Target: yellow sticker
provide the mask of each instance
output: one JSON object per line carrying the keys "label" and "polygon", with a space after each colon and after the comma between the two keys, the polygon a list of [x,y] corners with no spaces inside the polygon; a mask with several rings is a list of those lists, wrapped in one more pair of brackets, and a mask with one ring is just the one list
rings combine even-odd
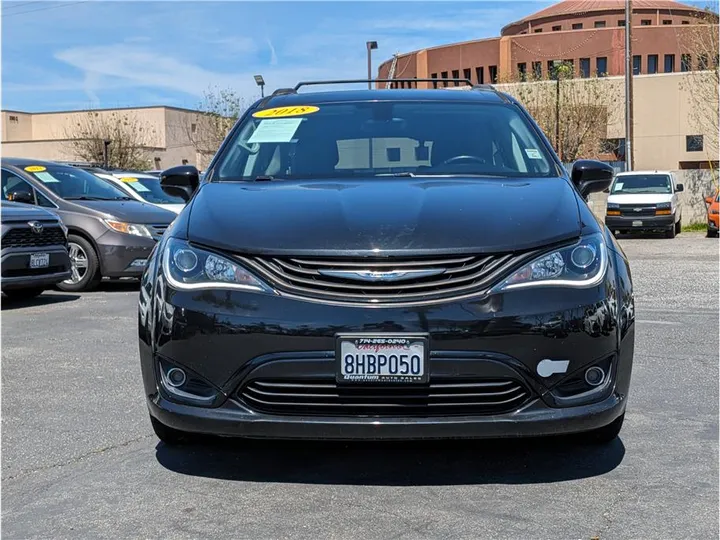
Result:
{"label": "yellow sticker", "polygon": [[47,167],[41,166],[28,166],[24,168],[25,171],[30,172],[38,172],[45,171]]}
{"label": "yellow sticker", "polygon": [[281,107],[262,110],[253,114],[253,117],[262,118],[272,118],[296,116],[311,114],[319,111],[319,107],[313,106],[290,106],[286,107]]}
{"label": "yellow sticker", "polygon": [[121,181],[127,183],[138,182],[138,180],[137,178],[129,177],[123,177],[122,176]]}

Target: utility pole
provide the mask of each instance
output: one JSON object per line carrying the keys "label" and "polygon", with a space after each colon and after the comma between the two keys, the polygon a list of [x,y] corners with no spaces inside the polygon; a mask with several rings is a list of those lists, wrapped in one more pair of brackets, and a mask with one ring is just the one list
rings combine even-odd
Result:
{"label": "utility pole", "polygon": [[366,41],[367,55],[368,89],[372,89],[372,66],[371,51],[377,49],[378,45],[377,41]]}
{"label": "utility pole", "polygon": [[109,165],[109,152],[108,148],[112,141],[108,140],[104,140],[103,143],[103,168],[107,170]]}
{"label": "utility pole", "polygon": [[631,172],[634,168],[633,149],[633,76],[632,53],[632,0],[626,0],[625,9],[625,50],[626,54],[625,63],[625,113],[626,127],[625,148],[626,170]]}
{"label": "utility pole", "polygon": [[562,157],[560,145],[560,112],[559,114],[560,106],[560,72],[556,69],[556,96],[555,119],[555,142],[556,150],[562,162]]}

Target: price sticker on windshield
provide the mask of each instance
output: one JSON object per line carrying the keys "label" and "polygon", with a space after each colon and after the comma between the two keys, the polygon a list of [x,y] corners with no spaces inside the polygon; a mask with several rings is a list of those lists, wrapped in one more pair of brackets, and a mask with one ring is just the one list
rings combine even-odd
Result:
{"label": "price sticker on windshield", "polygon": [[28,172],[41,172],[46,170],[46,167],[37,165],[32,165],[34,166],[27,166],[23,169]]}
{"label": "price sticker on windshield", "polygon": [[296,116],[300,116],[314,113],[320,110],[319,107],[313,106],[288,106],[286,107],[280,107],[263,110],[253,113],[253,117],[260,118],[276,118]]}

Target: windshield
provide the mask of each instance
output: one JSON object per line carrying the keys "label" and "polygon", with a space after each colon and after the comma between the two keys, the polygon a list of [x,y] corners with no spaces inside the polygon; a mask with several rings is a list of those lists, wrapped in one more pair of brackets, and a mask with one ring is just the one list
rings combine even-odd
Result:
{"label": "windshield", "polygon": [[148,202],[156,204],[184,204],[184,200],[179,197],[174,197],[167,194],[162,190],[160,183],[160,179],[156,177],[134,177],[129,175],[120,177],[120,180],[129,188],[134,191],[142,198]]}
{"label": "windshield", "polygon": [[33,169],[44,169],[40,171],[29,171],[25,168],[26,172],[39,181],[61,198],[69,200],[116,200],[129,199],[128,195],[118,188],[88,172],[78,168],[59,166],[49,166],[45,167],[34,167]]}
{"label": "windshield", "polygon": [[672,193],[672,184],[669,176],[664,174],[651,174],[641,175],[636,175],[618,176],[615,181],[611,191],[612,195],[620,193],[627,194],[668,194]]}
{"label": "windshield", "polygon": [[536,133],[519,111],[512,106],[467,102],[358,102],[322,104],[304,107],[286,107],[259,111],[245,119],[221,157],[214,178],[221,180],[253,180],[260,176],[275,179],[299,179],[394,175],[476,175],[519,178],[545,176],[559,176],[559,171]]}

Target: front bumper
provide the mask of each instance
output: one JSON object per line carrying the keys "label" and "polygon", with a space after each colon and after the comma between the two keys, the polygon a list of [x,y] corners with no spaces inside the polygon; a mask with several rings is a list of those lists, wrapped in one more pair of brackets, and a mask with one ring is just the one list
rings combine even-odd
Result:
{"label": "front bumper", "polygon": [[605,216],[605,223],[611,231],[620,230],[640,230],[644,231],[653,230],[667,230],[673,227],[675,223],[675,215],[662,215],[660,216]]}
{"label": "front bumper", "polygon": [[[67,249],[59,246],[48,246],[44,247],[9,248],[2,251],[1,260],[2,276],[0,285],[3,290],[41,287],[45,286],[49,287],[70,278],[70,262]],[[47,253],[49,257],[49,265],[44,268],[30,269],[30,256],[36,253]]]}
{"label": "front bumper", "polygon": [[146,262],[156,244],[154,239],[119,233],[109,232],[98,239],[98,253],[100,261],[102,275],[109,278],[140,277],[144,270]]}
{"label": "front bumper", "polygon": [[[263,294],[218,290],[179,292],[161,284],[151,297],[142,287],[139,319],[141,368],[150,414],[169,427],[191,432],[232,436],[279,438],[342,439],[480,438],[550,435],[586,431],[609,424],[624,412],[630,383],[634,343],[634,325],[632,294],[617,290],[616,282],[610,277],[601,286],[584,290],[542,289],[510,292],[443,304],[405,308],[385,307],[333,306]],[[430,413],[381,413],[368,407],[362,414],[323,413],[292,405],[271,411],[247,399],[247,386],[254,381],[281,380],[291,382],[315,380],[334,381],[336,336],[348,333],[382,334],[395,333],[423,334],[429,338],[430,387],[436,380],[513,380],[527,388],[527,396],[510,409],[447,413],[436,409]],[[173,363],[210,384],[216,391],[216,397],[200,407],[171,397],[161,381],[158,361]],[[558,389],[590,366],[612,356],[609,383],[602,393],[585,400],[559,399]],[[567,361],[566,372],[539,376],[538,364],[545,359]],[[616,276],[611,264],[607,276]]]}
{"label": "front bumper", "polygon": [[712,232],[716,232],[720,229],[719,225],[720,219],[716,215],[713,220],[712,216],[708,221],[707,226],[708,230]]}

